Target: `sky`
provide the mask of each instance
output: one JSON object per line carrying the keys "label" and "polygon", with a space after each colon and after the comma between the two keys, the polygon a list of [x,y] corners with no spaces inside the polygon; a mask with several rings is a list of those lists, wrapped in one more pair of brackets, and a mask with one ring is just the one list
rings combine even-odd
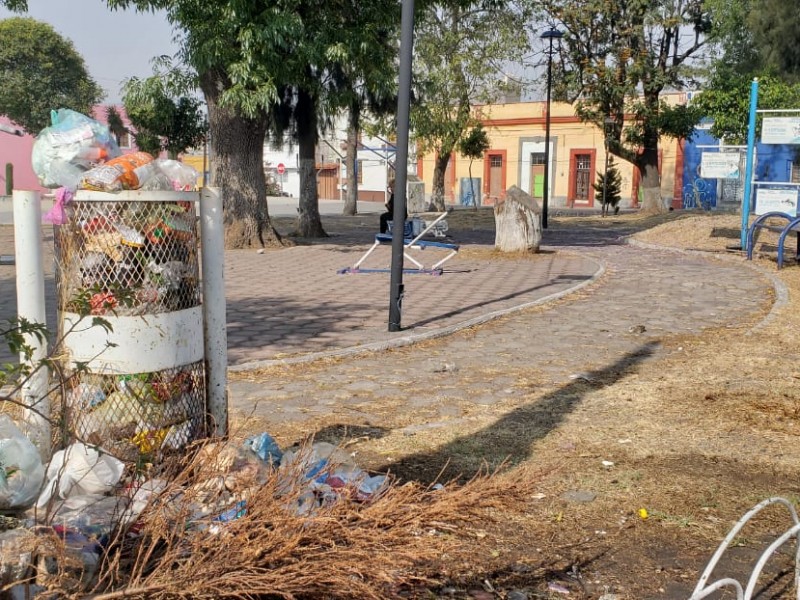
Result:
{"label": "sky", "polygon": [[[105,103],[120,103],[120,89],[124,80],[132,76],[145,77],[152,74],[151,59],[161,55],[175,55],[180,47],[173,41],[174,35],[164,13],[137,13],[133,11],[110,11],[103,0],[28,0],[29,12],[25,15],[50,24],[58,33],[72,41],[77,51],[81,54],[92,77],[106,91]],[[4,9],[0,9],[0,18],[7,18],[15,15]]]}

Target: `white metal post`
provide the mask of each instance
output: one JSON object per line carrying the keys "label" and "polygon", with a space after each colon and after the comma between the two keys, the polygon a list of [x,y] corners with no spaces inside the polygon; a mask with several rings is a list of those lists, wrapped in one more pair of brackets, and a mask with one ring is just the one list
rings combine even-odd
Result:
{"label": "white metal post", "polygon": [[224,235],[222,195],[219,188],[205,188],[201,191],[200,210],[202,271],[204,328],[206,368],[207,407],[212,420],[210,434],[220,437],[227,435],[228,428],[227,379],[227,350],[226,305],[224,281]]}
{"label": "white metal post", "polygon": [[[34,324],[46,325],[46,316],[43,255],[41,225],[41,198],[39,192],[14,190],[13,195],[13,212],[16,264],[17,313],[19,318]],[[29,360],[21,353],[20,362],[25,363],[32,369],[39,367],[23,384],[21,390],[21,400],[26,407],[23,411],[23,429],[39,450],[44,461],[49,459],[51,447],[50,403],[47,395],[49,376],[49,370],[41,365],[41,361],[47,357],[47,343],[45,339],[39,340],[35,335],[26,335],[26,341],[34,350]]]}

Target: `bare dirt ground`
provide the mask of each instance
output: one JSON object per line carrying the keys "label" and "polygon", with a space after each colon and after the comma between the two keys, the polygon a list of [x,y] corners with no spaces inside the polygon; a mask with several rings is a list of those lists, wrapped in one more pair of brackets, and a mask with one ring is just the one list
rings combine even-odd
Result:
{"label": "bare dirt ground", "polygon": [[[505,380],[526,393],[485,407],[451,391],[452,405],[468,411],[469,419],[453,419],[452,425],[408,435],[384,435],[420,423],[420,414],[399,413],[390,398],[368,397],[371,415],[380,415],[382,428],[356,418],[347,423],[311,414],[303,422],[287,423],[274,433],[284,445],[311,436],[344,444],[365,468],[379,469],[388,464],[402,477],[432,481],[442,464],[418,459],[403,472],[404,458],[432,456],[445,444],[465,478],[481,465],[470,463],[471,443],[481,436],[497,436],[498,455],[488,462],[501,463],[515,433],[540,428],[547,431],[521,454],[530,457],[500,470],[499,478],[523,474],[530,483],[526,502],[513,502],[476,525],[468,559],[455,565],[443,558],[441,587],[409,594],[429,598],[600,598],[610,600],[688,597],[708,559],[736,520],[758,501],[774,495],[800,502],[800,425],[800,267],[792,261],[779,272],[774,265],[774,240],[765,235],[757,250],[756,266],[783,283],[789,294],[755,330],[771,307],[735,328],[711,329],[698,334],[666,336],[658,341],[669,350],[637,369],[622,369],[612,377],[597,376],[558,388],[534,369],[508,368],[499,356],[488,360],[479,376]],[[728,249],[738,242],[739,216],[675,213],[650,218],[634,215],[616,217],[552,218],[551,228],[613,229],[644,243],[727,256],[727,260],[744,262],[741,253]],[[776,508],[744,531],[721,568],[742,580],[766,544],[790,524],[787,515]],[[337,362],[326,361],[249,374],[250,380],[289,383],[298,378],[325,377],[336,370]],[[770,563],[761,598],[786,598],[792,596],[792,559],[788,551]],[[460,211],[451,218],[451,229],[480,236],[493,228],[490,211]],[[455,342],[466,343],[474,332],[466,330],[447,339],[427,343],[423,349],[434,352]],[[413,347],[385,353],[387,365],[421,349]],[[258,421],[236,424],[246,430],[261,430]],[[571,405],[568,416],[561,415],[560,403]],[[505,418],[504,428],[483,428]],[[530,436],[521,435],[519,444],[530,444]],[[409,374],[409,390],[414,388],[414,375]],[[493,440],[481,439],[484,448]]]}

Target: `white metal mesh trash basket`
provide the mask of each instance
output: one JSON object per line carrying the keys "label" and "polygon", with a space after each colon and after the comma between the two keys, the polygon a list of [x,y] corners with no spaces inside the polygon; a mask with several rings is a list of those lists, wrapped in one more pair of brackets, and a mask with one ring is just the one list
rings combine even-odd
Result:
{"label": "white metal mesh trash basket", "polygon": [[151,457],[162,450],[177,449],[205,434],[206,423],[204,355],[196,209],[198,194],[190,192],[129,191],[116,193],[79,191],[67,208],[69,222],[58,229],[56,245],[60,337],[63,337],[63,364],[69,378],[64,400],[64,420],[70,436],[102,447],[122,458],[136,461],[142,454]]}

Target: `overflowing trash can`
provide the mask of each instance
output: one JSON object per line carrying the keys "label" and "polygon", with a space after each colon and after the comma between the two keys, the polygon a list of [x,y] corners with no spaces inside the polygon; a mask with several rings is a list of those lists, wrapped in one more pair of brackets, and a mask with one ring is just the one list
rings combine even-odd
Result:
{"label": "overflowing trash can", "polygon": [[206,435],[207,419],[203,319],[201,300],[197,211],[199,193],[189,192],[125,190],[112,193],[78,190],[65,208],[67,221],[56,228],[56,263],[59,334],[62,344],[61,362],[65,377],[63,416],[69,437],[101,447],[124,460],[134,460],[163,451],[182,449],[189,442]]}

